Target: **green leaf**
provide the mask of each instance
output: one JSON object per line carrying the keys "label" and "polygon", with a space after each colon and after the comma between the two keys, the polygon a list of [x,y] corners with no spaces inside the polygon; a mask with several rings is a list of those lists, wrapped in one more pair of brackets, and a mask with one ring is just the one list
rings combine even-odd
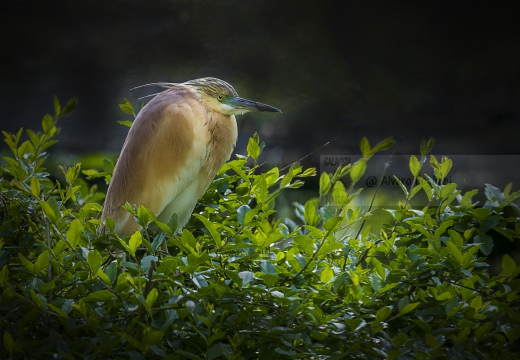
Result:
{"label": "green leaf", "polygon": [[386,320],[392,312],[392,310],[390,307],[386,306],[381,308],[376,312],[376,321],[377,321],[381,322]]}
{"label": "green leaf", "polygon": [[115,296],[113,293],[108,290],[99,290],[92,293],[83,298],[84,303],[85,302],[96,302],[110,300],[114,298]]}
{"label": "green leaf", "polygon": [[178,223],[178,217],[177,213],[175,213],[168,219],[167,224],[168,226],[171,230],[171,234],[173,234],[177,231]]}
{"label": "green leaf", "polygon": [[368,140],[366,137],[362,137],[361,141],[360,142],[360,150],[363,157],[368,157],[373,154],[372,153],[370,145]]}
{"label": "green leaf", "polygon": [[250,156],[255,162],[256,163],[261,152],[260,147],[258,143],[254,138],[250,138],[248,142],[247,149],[248,156]]}
{"label": "green leaf", "polygon": [[67,116],[71,114],[74,110],[78,101],[77,98],[73,98],[69,100],[65,106],[61,111],[60,116]]}
{"label": "green leaf", "polygon": [[444,179],[447,176],[451,169],[453,164],[451,159],[447,159],[447,158],[443,156],[442,159],[440,166],[440,179]]}
{"label": "green leaf", "polygon": [[512,329],[508,329],[506,332],[507,337],[511,343],[513,343],[520,338],[520,329],[518,328],[510,328]]}
{"label": "green leaf", "polygon": [[461,235],[457,232],[451,229],[448,230],[450,240],[456,245],[460,248],[461,247],[464,245],[464,241]]}
{"label": "green leaf", "polygon": [[478,195],[478,189],[474,189],[474,190],[467,191],[462,197],[460,203],[461,206],[470,207],[473,205],[472,201],[473,195],[474,197],[477,193]]}
{"label": "green leaf", "polygon": [[341,207],[346,206],[349,202],[349,197],[342,181],[337,181],[334,185],[332,192],[332,196],[334,203]]}
{"label": "green leaf", "polygon": [[414,186],[412,190],[411,190],[409,194],[410,198],[410,199],[414,197],[421,189],[423,189],[422,185],[418,184]]}
{"label": "green leaf", "polygon": [[517,268],[517,266],[515,262],[508,254],[504,254],[501,261],[501,266],[502,270],[501,275],[510,276],[514,274]]}
{"label": "green leaf", "polygon": [[30,184],[31,192],[34,197],[38,199],[40,198],[41,186],[39,181],[38,178],[34,177],[31,180]]}
{"label": "green leaf", "polygon": [[324,222],[323,227],[325,230],[330,231],[334,229],[343,221],[343,217],[339,216],[335,217],[332,217],[328,219]]}
{"label": "green leaf", "polygon": [[159,232],[155,237],[151,244],[152,253],[155,253],[159,247],[160,246],[162,245],[165,240],[165,232]]}
{"label": "green leaf", "polygon": [[448,241],[447,244],[446,244],[449,250],[451,255],[455,258],[458,264],[461,264],[462,262],[462,254],[460,250],[458,248],[452,241]]}
{"label": "green leaf", "polygon": [[224,359],[230,359],[232,354],[231,347],[230,345],[225,344],[221,342],[216,342],[209,348],[207,352],[206,357],[207,360]]}
{"label": "green leaf", "polygon": [[39,201],[39,204],[42,209],[44,213],[51,223],[56,223],[59,218],[57,214],[54,211],[50,204],[44,201]]}
{"label": "green leaf", "polygon": [[150,223],[155,217],[153,213],[148,209],[142,205],[139,205],[138,209],[137,210],[137,217],[139,221],[139,224],[144,227]]}
{"label": "green leaf", "polygon": [[164,334],[162,331],[156,330],[154,331],[146,332],[144,335],[143,339],[143,343],[145,350],[147,350],[151,347],[158,344],[163,340]]}
{"label": "green leaf", "polygon": [[[160,234],[168,234],[173,235],[174,233],[174,231],[172,231],[171,227],[164,223],[154,218],[153,220],[153,224],[154,224],[161,230]],[[176,215],[175,213],[174,215]]]}
{"label": "green leaf", "polygon": [[264,274],[276,275],[277,273],[275,266],[273,265],[271,261],[267,260],[261,260],[261,272]]}
{"label": "green leaf", "polygon": [[270,291],[270,293],[273,297],[278,298],[283,298],[285,297],[284,293],[280,291],[274,290],[275,291]]}
{"label": "green leaf", "polygon": [[242,287],[246,287],[247,285],[248,284],[254,280],[254,273],[250,271],[242,271],[238,273],[238,275],[242,280]]}
{"label": "green leaf", "polygon": [[117,121],[118,124],[128,127],[131,127],[133,124],[133,122],[128,120],[123,120],[125,121]]}
{"label": "green leaf", "polygon": [[29,129],[27,129],[26,132],[34,148],[37,148],[39,143],[40,143],[40,139],[38,135],[33,131]]}
{"label": "green leaf", "polygon": [[135,253],[137,249],[142,243],[142,234],[138,231],[137,231],[130,237],[129,244],[129,251],[132,256],[135,256]]}
{"label": "green leaf", "polygon": [[173,273],[174,273],[177,268],[177,264],[176,260],[172,257],[168,257],[161,259],[158,267],[157,268],[157,273],[159,274],[163,274],[167,276]]}
{"label": "green leaf", "polygon": [[414,177],[417,177],[419,174],[421,167],[421,165],[419,161],[415,155],[411,155],[409,163],[409,167],[411,172]]}
{"label": "green leaf", "polygon": [[255,181],[253,184],[253,191],[256,195],[257,200],[259,203],[263,203],[267,201],[268,192],[268,188],[265,174],[261,174],[261,175],[256,177]]}
{"label": "green leaf", "polygon": [[488,200],[499,201],[497,202],[501,203],[504,201],[504,195],[500,189],[490,184],[486,184],[484,192]]}
{"label": "green leaf", "polygon": [[303,173],[300,174],[299,177],[309,177],[316,176],[316,168],[312,167],[304,170]]}
{"label": "green leaf", "polygon": [[54,127],[54,119],[48,114],[47,114],[43,117],[42,124],[42,129],[45,134],[50,133]]}
{"label": "green leaf", "polygon": [[39,273],[48,266],[49,262],[50,255],[48,250],[45,250],[39,255],[34,264],[34,273],[37,274]]}
{"label": "green leaf", "polygon": [[356,183],[364,174],[366,170],[367,164],[366,166],[366,161],[365,159],[361,159],[359,160],[353,164],[350,172],[350,176],[352,181],[352,183]]}
{"label": "green leaf", "polygon": [[425,341],[432,349],[436,349],[438,347],[438,343],[436,337],[431,334],[427,333],[425,335]]}
{"label": "green leaf", "polygon": [[0,273],[0,286],[4,286],[8,277],[9,273],[9,270],[7,265],[3,265],[1,268]]}
{"label": "green leaf", "polygon": [[440,197],[442,198],[446,198],[453,194],[456,190],[457,184],[453,183],[449,183],[447,184],[442,186],[440,193]]}
{"label": "green leaf", "polygon": [[[141,236],[142,241],[142,245],[145,247],[149,254],[151,254],[153,251],[152,246],[148,238],[149,237],[143,237]],[[145,258],[141,259],[144,260]]]}
{"label": "green leaf", "polygon": [[54,96],[54,105],[55,115],[58,116],[60,115],[61,111],[61,106],[59,102],[59,100],[57,96]]}
{"label": "green leaf", "polygon": [[397,176],[393,175],[393,176],[395,180],[401,188],[406,198],[410,198],[410,197],[409,193],[407,189],[402,182]]}
{"label": "green leaf", "polygon": [[35,304],[36,303],[39,307],[45,308],[43,309],[47,308],[47,301],[45,297],[41,294],[36,293],[32,288],[30,291],[31,298]]}
{"label": "green leaf", "polygon": [[124,273],[120,273],[117,279],[117,288],[119,292],[125,291],[129,289],[135,285],[134,281],[131,275],[127,272],[122,272]]}
{"label": "green leaf", "polygon": [[481,341],[482,340],[487,336],[490,336],[490,334],[493,328],[493,323],[491,322],[487,322],[479,326],[475,331],[475,338],[477,342]]}
{"label": "green leaf", "polygon": [[237,273],[237,272],[230,270],[224,269],[224,271],[228,278],[232,280],[237,286],[242,287],[242,283],[243,281]]}
{"label": "green leaf", "polygon": [[315,226],[318,222],[321,216],[317,214],[318,199],[314,198],[306,202],[304,208],[304,218],[307,224],[313,226]]}
{"label": "green leaf", "polygon": [[455,344],[459,344],[464,342],[468,337],[471,331],[471,329],[468,325],[468,327],[463,327],[459,332],[456,337],[454,341]]}
{"label": "green leaf", "polygon": [[388,137],[376,144],[372,149],[372,153],[375,153],[380,151],[385,150],[389,148],[393,145],[395,144],[395,139],[394,141],[393,137]]}
{"label": "green leaf", "polygon": [[332,242],[332,243],[325,240],[325,244],[321,246],[316,255],[318,257],[324,256],[330,253],[340,249],[344,249],[344,245],[338,242]]}
{"label": "green leaf", "polygon": [[65,319],[69,318],[68,317],[66,313],[64,311],[57,307],[49,303],[48,305],[49,309],[50,309],[60,316],[61,317]]}
{"label": "green leaf", "polygon": [[264,282],[267,287],[272,287],[276,285],[278,281],[279,278],[278,275],[264,274],[261,277],[263,282]]}
{"label": "green leaf", "polygon": [[221,242],[222,243],[220,234],[217,229],[217,225],[211,222],[207,219],[199,214],[194,214],[194,216],[200,220],[208,230],[215,242],[217,246],[221,246]]}
{"label": "green leaf", "polygon": [[[283,178],[280,184],[280,187],[283,188],[287,187],[291,182],[295,175],[301,172],[301,166],[297,163],[293,163],[285,175],[283,175]],[[277,167],[276,169],[279,171]]]}
{"label": "green leaf", "polygon": [[129,100],[125,98],[123,104],[119,104],[120,109],[125,113],[128,114],[135,116],[135,112],[132,105]]}
{"label": "green leaf", "polygon": [[493,248],[493,240],[491,236],[487,235],[476,235],[474,238],[474,242],[475,244],[479,244],[481,245],[480,250],[484,255],[488,256],[490,255]]}
{"label": "green leaf", "polygon": [[422,303],[419,302],[414,302],[416,303],[410,303],[401,308],[399,312],[398,316],[402,316],[412,311],[418,306]]}
{"label": "green leaf", "polygon": [[330,177],[329,177],[328,173],[324,172],[323,172],[320,177],[319,186],[319,195],[322,196],[326,194],[330,191],[331,185]]}
{"label": "green leaf", "polygon": [[479,296],[477,296],[471,301],[470,306],[475,309],[476,312],[480,311],[482,304],[482,298]]}
{"label": "green leaf", "polygon": [[433,190],[428,181],[421,177],[418,177],[417,179],[422,187],[429,201],[431,201],[433,196]]}
{"label": "green leaf", "polygon": [[462,266],[466,268],[467,267],[473,262],[475,253],[476,253],[479,251],[478,247],[472,247],[464,251],[462,261]]}
{"label": "green leaf", "polygon": [[109,283],[112,284],[113,284],[116,282],[117,278],[117,264],[116,262],[112,262],[106,267],[105,272],[109,279]]}
{"label": "green leaf", "polygon": [[102,257],[98,250],[94,250],[96,249],[89,251],[88,255],[87,256],[87,262],[90,267],[93,274],[95,275],[98,271],[102,263]]}
{"label": "green leaf", "polygon": [[247,225],[244,221],[246,217],[246,214],[252,209],[247,205],[241,205],[237,210],[237,219],[240,225],[245,226],[243,225]]}
{"label": "green leaf", "polygon": [[377,291],[380,295],[381,294],[390,290],[394,288],[399,284],[397,283],[390,283],[385,285]]}
{"label": "green leaf", "polygon": [[102,280],[106,285],[110,285],[111,284],[111,280],[107,274],[100,268],[99,268],[97,272],[95,274],[98,278]]}
{"label": "green leaf", "polygon": [[203,275],[194,275],[196,276],[192,277],[192,280],[198,288],[208,287],[209,285]]}
{"label": "green leaf", "polygon": [[435,230],[434,235],[435,238],[438,238],[445,233],[447,229],[453,225],[453,220],[447,220],[443,222],[442,222],[439,227]]}
{"label": "green leaf", "polygon": [[67,240],[69,244],[72,248],[74,248],[80,239],[83,232],[84,227],[78,219],[74,219],[70,224],[68,229],[67,232]]}
{"label": "green leaf", "polygon": [[432,138],[430,138],[427,142],[424,139],[421,141],[420,148],[421,155],[425,156],[426,155],[431,151],[435,143],[434,139]]}
{"label": "green leaf", "polygon": [[448,318],[450,318],[453,316],[461,309],[462,305],[457,298],[458,297],[452,297],[445,306],[445,312]]}
{"label": "green leaf", "polygon": [[160,259],[156,256],[152,255],[146,255],[148,256],[144,256],[141,260],[141,270],[142,268],[144,272],[148,272],[153,265],[153,263]]}
{"label": "green leaf", "polygon": [[314,251],[314,240],[310,237],[306,235],[298,235],[294,237],[293,241],[296,246],[303,251],[304,254],[308,255],[312,255]]}
{"label": "green leaf", "polygon": [[146,299],[146,303],[147,309],[149,309],[150,310],[153,305],[156,301],[158,297],[158,292],[156,288],[152,288],[150,292],[147,296]]}
{"label": "green leaf", "polygon": [[385,279],[386,277],[386,273],[385,268],[384,268],[382,263],[376,258],[375,257],[371,259],[371,263],[376,271],[377,275],[382,279]]}
{"label": "green leaf", "polygon": [[8,352],[11,354],[14,352],[15,348],[15,344],[14,340],[12,336],[9,332],[5,331],[4,330],[3,339],[3,343]]}
{"label": "green leaf", "polygon": [[320,275],[320,281],[323,283],[327,283],[333,278],[334,274],[334,272],[331,267],[327,265],[321,272]]}
{"label": "green leaf", "polygon": [[37,273],[35,270],[35,265],[25,257],[22,253],[18,253],[18,256],[23,265],[34,275],[38,274]]}
{"label": "green leaf", "polygon": [[193,249],[195,249],[197,242],[197,241],[191,232],[186,229],[183,229],[181,236],[181,243],[186,245]]}

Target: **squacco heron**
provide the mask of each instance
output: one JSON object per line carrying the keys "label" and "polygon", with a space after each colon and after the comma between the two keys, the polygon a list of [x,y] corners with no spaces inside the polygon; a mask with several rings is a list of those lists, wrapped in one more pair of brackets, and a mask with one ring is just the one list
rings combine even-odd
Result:
{"label": "squacco heron", "polygon": [[282,112],[271,106],[238,97],[237,93],[230,84],[215,78],[202,78],[181,83],[158,83],[149,85],[158,85],[166,88],[143,107],[132,124],[115,167],[106,197],[102,215],[102,221],[109,217],[116,221],[115,232],[121,236],[131,234],[141,227],[122,206],[126,203],[137,206],[142,205],[153,211],[159,220],[165,222],[176,212],[178,219],[178,231],[186,224],[198,200],[208,188],[221,166],[229,159],[237,141],[237,126],[235,115],[253,111]]}

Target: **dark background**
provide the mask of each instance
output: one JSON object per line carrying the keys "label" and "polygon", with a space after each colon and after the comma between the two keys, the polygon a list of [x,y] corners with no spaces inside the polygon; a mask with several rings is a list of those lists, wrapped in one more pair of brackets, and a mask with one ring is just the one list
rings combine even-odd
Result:
{"label": "dark background", "polygon": [[126,96],[139,108],[138,97],[151,93],[154,89],[130,91],[132,87],[155,81],[180,82],[199,77],[214,76],[230,82],[241,96],[282,108],[283,114],[257,113],[238,117],[240,137],[236,151],[244,153],[247,140],[256,130],[267,144],[265,159],[274,164],[283,166],[304,156],[329,141],[333,142],[303,161],[305,166],[319,166],[320,155],[357,153],[360,137],[366,136],[374,143],[390,135],[401,140],[397,154],[417,154],[420,138],[436,137],[435,153],[450,155],[517,155],[520,100],[519,14],[514,7],[497,2],[425,1],[289,2],[275,1],[59,1],[10,1],[3,4],[0,17],[1,51],[0,121],[2,130],[15,131],[20,127],[38,127],[43,113],[52,111],[52,99],[55,94],[64,102],[71,97],[78,97],[79,103],[73,116],[63,121],[58,150],[73,154],[89,152],[109,152],[115,157],[128,130],[115,122],[129,118],[120,112],[118,105]]}

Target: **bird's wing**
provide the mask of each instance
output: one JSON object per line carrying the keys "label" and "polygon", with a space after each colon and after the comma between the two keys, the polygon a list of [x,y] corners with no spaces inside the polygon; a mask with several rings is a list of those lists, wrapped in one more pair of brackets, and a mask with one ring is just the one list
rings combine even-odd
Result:
{"label": "bird's wing", "polygon": [[111,217],[116,221],[116,231],[122,235],[128,234],[138,229],[138,225],[131,219],[129,213],[120,207],[127,202],[133,205],[144,205],[158,215],[184,189],[196,180],[208,150],[203,121],[206,111],[196,98],[191,93],[181,89],[172,89],[159,94],[144,107],[136,118],[130,130],[115,168],[113,177],[108,190],[102,218]]}

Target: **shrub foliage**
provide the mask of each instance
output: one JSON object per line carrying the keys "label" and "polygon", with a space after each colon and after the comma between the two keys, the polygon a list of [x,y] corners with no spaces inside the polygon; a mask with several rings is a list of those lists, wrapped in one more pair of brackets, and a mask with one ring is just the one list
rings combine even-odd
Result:
{"label": "shrub foliage", "polygon": [[[312,358],[317,359],[363,358],[404,359],[509,357],[518,351],[520,332],[518,267],[509,255],[502,256],[500,273],[491,275],[486,261],[496,241],[519,241],[519,208],[515,203],[520,193],[487,185],[485,203],[477,204],[472,200],[478,190],[461,192],[454,183],[442,185],[452,166],[451,160],[428,155],[434,142],[422,142],[419,156],[410,156],[410,171],[415,180],[409,189],[402,184],[403,197],[399,207],[380,209],[393,220],[375,229],[365,225],[377,211],[353,205],[361,190],[356,187],[372,155],[393,146],[389,138],[372,147],[364,138],[360,147],[363,158],[339,169],[333,174],[321,173],[317,195],[303,204],[294,204],[295,219],[280,219],[274,205],[280,194],[301,187],[303,179],[316,173],[295,163],[288,170],[268,169],[258,162],[264,145],[256,135],[249,140],[246,154],[226,163],[197,207],[187,227],[175,235],[176,218],[161,224],[147,208],[126,206],[144,229],[124,239],[113,233],[114,221],[106,219],[107,233],[99,235],[102,196],[91,180],[98,177],[109,181],[113,165],[107,160],[105,170],[82,169],[80,164],[61,168],[59,179],[52,179],[45,169],[46,150],[56,142],[58,120],[73,111],[74,99],[62,108],[55,99],[55,116],[45,115],[40,132],[3,133],[10,152],[0,172],[0,324],[1,358],[66,358],[105,359],[109,358],[228,359]],[[409,201],[422,191],[430,204],[414,209]],[[432,167],[436,180],[426,175],[425,166]],[[135,113],[128,101],[121,108],[128,113]],[[169,253],[162,250],[165,241]]]}

